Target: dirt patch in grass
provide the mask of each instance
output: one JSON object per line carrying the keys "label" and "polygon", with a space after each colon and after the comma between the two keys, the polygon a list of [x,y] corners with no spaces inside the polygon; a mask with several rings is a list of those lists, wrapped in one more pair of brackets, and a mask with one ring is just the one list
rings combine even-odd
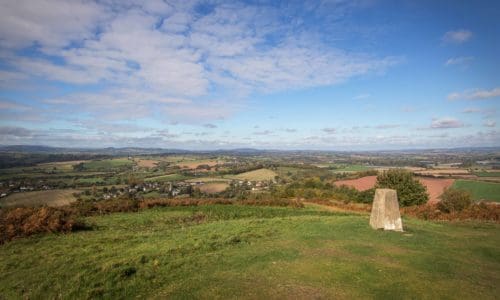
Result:
{"label": "dirt patch in grass", "polygon": [[209,184],[204,184],[197,187],[202,191],[202,192],[211,194],[216,193],[218,193],[223,191],[230,186],[226,183],[207,183]]}

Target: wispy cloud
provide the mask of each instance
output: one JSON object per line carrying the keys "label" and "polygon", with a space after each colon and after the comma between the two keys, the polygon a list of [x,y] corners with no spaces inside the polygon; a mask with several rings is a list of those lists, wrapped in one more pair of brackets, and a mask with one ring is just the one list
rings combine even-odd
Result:
{"label": "wispy cloud", "polygon": [[446,32],[443,37],[442,40],[447,43],[451,43],[460,44],[465,42],[471,39],[473,35],[473,34],[470,30],[460,29],[461,30],[450,31]]}
{"label": "wispy cloud", "polygon": [[448,95],[448,100],[458,100],[462,99],[473,100],[478,100],[492,98],[500,97],[500,87],[497,87],[490,90],[472,89],[461,92],[455,92]]}
{"label": "wispy cloud", "polygon": [[464,123],[462,121],[452,118],[441,118],[439,119],[434,119],[431,124],[430,128],[433,129],[442,129],[457,128],[464,127]]}
{"label": "wispy cloud", "polygon": [[2,100],[0,98],[0,109],[5,110],[29,110],[32,108],[28,106],[18,103],[12,101]]}
{"label": "wispy cloud", "polygon": [[496,121],[494,120],[485,120],[483,124],[483,126],[488,127],[496,127]]}
{"label": "wispy cloud", "polygon": [[323,128],[322,131],[328,134],[334,134],[338,131],[336,130],[338,129],[329,127],[327,128]]}
{"label": "wispy cloud", "polygon": [[466,56],[468,57],[456,57],[448,59],[445,64],[447,66],[459,65],[464,66],[468,66],[474,59],[474,57],[470,56]]}
{"label": "wispy cloud", "polygon": [[213,124],[209,123],[205,124],[203,124],[203,127],[212,129],[217,128],[217,126]]}
{"label": "wispy cloud", "polygon": [[258,131],[252,133],[255,135],[269,135],[273,133],[273,132],[269,130],[266,130],[262,131]]}
{"label": "wispy cloud", "polygon": [[25,128],[20,127],[2,126],[4,127],[0,127],[0,136],[5,136],[22,137],[26,137],[32,135],[32,131]]}
{"label": "wispy cloud", "polygon": [[477,108],[467,108],[463,110],[462,109],[462,113],[470,114],[471,113],[478,113],[482,111],[481,109]]}
{"label": "wispy cloud", "polygon": [[375,126],[376,129],[390,129],[402,127],[401,126],[400,124],[382,124],[380,125]]}

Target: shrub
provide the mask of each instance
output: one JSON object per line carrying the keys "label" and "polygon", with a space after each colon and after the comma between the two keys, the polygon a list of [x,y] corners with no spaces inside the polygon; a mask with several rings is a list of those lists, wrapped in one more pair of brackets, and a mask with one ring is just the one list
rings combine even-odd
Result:
{"label": "shrub", "polygon": [[135,212],[139,209],[139,204],[137,200],[133,199],[111,199],[109,200],[99,201],[95,203],[95,207],[99,214],[106,214],[116,212]]}
{"label": "shrub", "polygon": [[22,208],[7,209],[0,211],[0,244],[18,237],[27,236],[39,233],[48,232],[62,232],[64,233],[87,228],[85,224],[79,220],[72,210],[67,209],[46,207],[36,208],[32,208],[20,207]]}
{"label": "shrub", "polygon": [[472,202],[471,198],[471,194],[467,191],[459,189],[447,188],[440,197],[441,201],[438,204],[438,208],[442,211],[446,212],[461,211],[471,206]]}
{"label": "shrub", "polygon": [[438,209],[437,205],[428,204],[403,208],[403,214],[412,216],[426,220],[446,220],[450,221],[457,220],[477,220],[495,222],[500,222],[500,205],[493,203],[484,203],[482,202],[477,204],[473,204],[460,211],[445,212]]}
{"label": "shrub", "polygon": [[391,169],[377,176],[376,188],[384,188],[395,189],[397,192],[399,204],[401,206],[406,206],[417,205],[425,203],[428,201],[429,197],[424,186],[415,178],[411,172],[401,169]]}
{"label": "shrub", "polygon": [[226,205],[238,205],[261,206],[277,206],[286,207],[303,208],[304,204],[300,201],[296,200],[284,199],[253,199],[241,200],[217,199],[195,199],[187,198],[185,199],[152,199],[144,200],[139,202],[139,208],[144,209],[156,207],[165,207],[188,206],[215,205],[213,204]]}
{"label": "shrub", "polygon": [[375,190],[374,188],[358,192],[358,197],[356,198],[356,202],[363,203],[372,203],[374,198]]}
{"label": "shrub", "polygon": [[87,216],[99,214],[101,215],[116,212],[136,212],[139,208],[139,201],[134,199],[124,198],[115,198],[117,199],[112,199],[97,201],[88,201],[80,200],[72,204],[71,206],[76,212],[82,216]]}

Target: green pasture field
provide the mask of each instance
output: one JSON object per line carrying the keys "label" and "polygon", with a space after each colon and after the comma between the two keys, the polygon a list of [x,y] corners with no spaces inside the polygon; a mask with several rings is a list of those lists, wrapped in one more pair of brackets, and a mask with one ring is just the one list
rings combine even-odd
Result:
{"label": "green pasture field", "polygon": [[180,174],[167,174],[169,175],[164,175],[146,178],[145,177],[144,181],[156,181],[160,182],[167,181],[179,181],[184,180],[190,178]]}
{"label": "green pasture field", "polygon": [[231,180],[226,178],[214,177],[199,177],[191,179],[185,181],[188,182],[195,182],[214,183],[219,183],[217,182],[226,183],[231,182]]}
{"label": "green pasture field", "polygon": [[439,223],[404,218],[405,233],[372,230],[368,224],[369,216],[365,214],[335,213],[312,208],[301,209],[221,205],[209,206],[158,208],[132,213],[121,213],[86,218],[94,229],[67,234],[47,234],[18,239],[0,246],[0,295],[6,299],[96,299],[168,298],[179,299],[357,299],[362,298],[385,299],[454,299],[459,295],[461,299],[498,299],[500,290],[500,224],[474,222],[460,223]]}
{"label": "green pasture field", "polygon": [[500,183],[487,182],[468,180],[456,180],[453,185],[454,189],[455,188],[463,189],[469,191],[472,195],[473,200],[477,201],[482,200],[500,202]]}
{"label": "green pasture field", "polygon": [[474,172],[475,175],[481,177],[500,177],[500,172]]}
{"label": "green pasture field", "polygon": [[333,172],[358,172],[363,171],[372,170],[374,169],[363,165],[332,165],[337,167],[336,169],[332,169]]}
{"label": "green pasture field", "polygon": [[131,166],[135,163],[134,162],[125,158],[115,158],[117,159],[112,159],[96,160],[88,161],[83,163],[83,169],[86,170],[112,170]]}

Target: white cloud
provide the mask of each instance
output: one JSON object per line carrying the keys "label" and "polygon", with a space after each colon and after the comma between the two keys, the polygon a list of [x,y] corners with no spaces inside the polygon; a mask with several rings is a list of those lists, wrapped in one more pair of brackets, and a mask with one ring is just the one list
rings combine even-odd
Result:
{"label": "white cloud", "polygon": [[338,131],[336,130],[338,129],[329,127],[327,128],[323,128],[322,131],[328,134],[334,134]]}
{"label": "white cloud", "polygon": [[216,100],[202,102],[198,101],[187,104],[179,104],[167,106],[164,107],[163,112],[168,120],[183,123],[195,123],[199,124],[216,120],[222,120],[227,118],[232,115],[237,111],[241,109],[241,105],[237,102],[232,102]]}
{"label": "white cloud", "polygon": [[19,127],[3,126],[1,127],[0,128],[0,136],[5,136],[22,137],[32,136],[32,131],[25,128]]}
{"label": "white cloud", "polygon": [[[47,49],[64,47],[73,41],[80,41],[86,38],[92,37],[93,31],[98,23],[106,17],[105,8],[91,1],[84,1],[76,0],[72,1],[52,0],[39,0],[35,1],[25,0],[14,1],[2,0],[0,6],[2,7],[0,15],[0,46],[3,48],[15,48],[28,47],[36,43]],[[79,16],[74,16],[76,12]]]}
{"label": "white cloud", "polygon": [[[53,88],[61,82],[69,84],[67,89],[39,94],[56,96],[40,96],[29,109],[10,102],[0,102],[0,120],[30,120],[36,122],[57,115],[57,121],[70,123],[78,128],[79,132],[46,131],[37,133],[29,142],[58,145],[65,141],[85,146],[127,145],[135,142],[144,145],[164,145],[166,139],[180,139],[176,133],[137,126],[133,121],[140,123],[142,118],[155,119],[150,124],[164,124],[192,123],[209,128],[218,120],[226,119],[246,107],[245,97],[255,94],[338,84],[366,74],[379,74],[401,61],[400,57],[387,57],[341,49],[339,44],[327,42],[313,29],[309,31],[303,26],[282,21],[290,12],[271,6],[260,7],[232,2],[212,3],[214,10],[205,15],[195,12],[196,1],[129,0],[125,1],[107,0],[94,1],[76,0],[0,1],[0,58],[8,66],[0,72],[0,86],[12,87],[14,82],[27,86],[33,83],[46,84]],[[229,145],[226,140],[198,140],[179,141],[180,145]],[[325,16],[339,6],[341,11],[335,10],[335,19],[347,13],[346,3],[329,3],[328,9],[322,8]],[[336,128],[324,128],[330,143],[335,139]],[[296,128],[275,129],[292,137]],[[253,134],[271,136],[273,131],[261,130]],[[357,99],[368,98],[370,94],[361,94]],[[317,9],[306,3],[307,9]],[[160,141],[154,141],[154,136],[160,136]]]}
{"label": "white cloud", "polygon": [[182,12],[177,12],[164,20],[161,26],[160,30],[167,32],[179,33],[187,31],[189,28],[189,24],[193,21],[193,17],[189,14]]}
{"label": "white cloud", "polygon": [[496,121],[494,120],[485,120],[483,124],[483,126],[488,127],[496,127]]}
{"label": "white cloud", "polygon": [[12,87],[12,85],[16,82],[22,81],[28,79],[30,75],[16,71],[12,71],[0,70],[0,87]]}
{"label": "white cloud", "polygon": [[380,72],[400,61],[396,58],[390,58],[378,59],[364,55],[349,54],[339,50],[329,49],[317,44],[305,45],[298,45],[290,41],[277,47],[264,51],[254,52],[236,59],[221,57],[210,58],[209,62],[220,74],[229,74],[225,77],[241,82],[258,91],[269,92],[287,89],[294,89],[337,84],[350,78],[372,72]]}
{"label": "white cloud", "polygon": [[430,127],[432,129],[442,129],[457,128],[464,127],[464,125],[462,121],[452,118],[443,118],[439,119],[434,119]]}
{"label": "white cloud", "polygon": [[472,38],[473,34],[470,30],[460,29],[462,30],[449,31],[445,33],[442,39],[443,41],[447,43],[451,43],[460,44],[465,42]]}
{"label": "white cloud", "polygon": [[[296,89],[337,84],[353,77],[371,73],[380,73],[399,62],[399,58],[374,56],[364,53],[347,52],[324,43],[314,34],[282,22],[284,12],[271,6],[262,7],[232,3],[213,4],[215,9],[205,16],[194,12],[196,1],[169,3],[160,0],[142,1],[121,1],[105,0],[97,2],[78,0],[73,1],[51,0],[3,2],[0,17],[0,46],[5,50],[1,56],[9,65],[9,70],[0,70],[0,84],[4,85],[36,79],[70,83],[84,87],[98,84],[112,87],[107,91],[80,91],[54,99],[45,99],[50,103],[58,103],[86,108],[93,114],[104,109],[116,116],[130,116],[135,107],[138,118],[156,112],[150,105],[163,105],[166,113],[180,120],[200,118],[204,121],[226,117],[240,107],[246,96],[256,92],[272,92],[287,89]],[[20,55],[15,51],[34,45],[34,55]],[[228,108],[214,108],[220,103],[230,103]],[[127,93],[116,90],[130,89]],[[269,41],[269,36],[279,37]],[[139,95],[132,95],[134,89]]]}
{"label": "white cloud", "polygon": [[29,110],[32,108],[29,106],[14,102],[10,101],[2,100],[0,98],[0,109],[3,110],[23,110],[21,111]]}
{"label": "white cloud", "polygon": [[273,133],[273,132],[269,130],[265,130],[263,131],[259,131],[252,133],[255,135],[269,135]]}
{"label": "white cloud", "polygon": [[481,109],[477,108],[467,108],[463,110],[462,113],[477,113],[481,112]]}
{"label": "white cloud", "polygon": [[492,98],[500,97],[500,87],[497,87],[490,90],[473,89],[467,90],[463,92],[455,92],[448,95],[448,100],[457,100],[461,99],[474,100],[478,100]]}

